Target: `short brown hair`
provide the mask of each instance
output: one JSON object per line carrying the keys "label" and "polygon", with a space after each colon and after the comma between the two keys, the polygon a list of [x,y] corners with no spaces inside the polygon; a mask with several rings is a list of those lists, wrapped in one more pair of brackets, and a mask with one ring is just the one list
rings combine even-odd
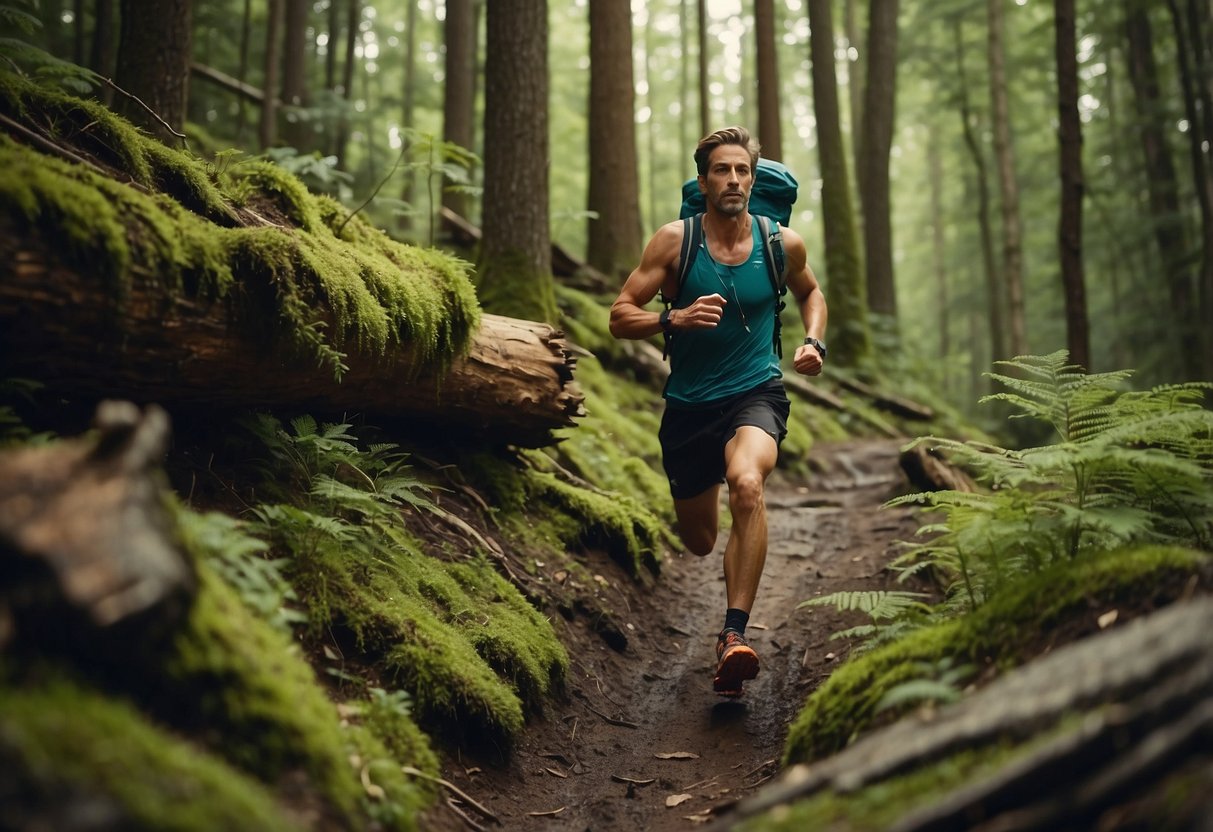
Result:
{"label": "short brown hair", "polygon": [[760,144],[752,138],[749,132],[745,127],[733,126],[718,130],[701,139],[694,152],[694,158],[699,175],[706,175],[710,155],[717,148],[724,145],[738,145],[747,150],[751,158],[751,167],[756,169],[761,149]]}

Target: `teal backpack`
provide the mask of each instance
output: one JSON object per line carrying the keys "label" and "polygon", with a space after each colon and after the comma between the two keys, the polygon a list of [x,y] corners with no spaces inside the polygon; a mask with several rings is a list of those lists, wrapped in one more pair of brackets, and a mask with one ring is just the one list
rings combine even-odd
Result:
{"label": "teal backpack", "polygon": [[[778,162],[760,158],[756,167],[754,184],[750,194],[749,211],[759,225],[764,245],[764,260],[770,282],[777,298],[773,342],[773,350],[782,359],[781,328],[781,313],[786,305],[782,298],[786,293],[786,261],[779,224],[788,225],[798,190],[797,180],[785,166]],[[687,180],[682,189],[683,199],[680,215],[684,224],[677,289],[673,297],[661,296],[666,308],[670,310],[676,302],[688,275],[703,244],[702,216],[706,208],[705,196],[698,190],[698,179]],[[664,354],[668,355],[669,335],[666,335]]]}

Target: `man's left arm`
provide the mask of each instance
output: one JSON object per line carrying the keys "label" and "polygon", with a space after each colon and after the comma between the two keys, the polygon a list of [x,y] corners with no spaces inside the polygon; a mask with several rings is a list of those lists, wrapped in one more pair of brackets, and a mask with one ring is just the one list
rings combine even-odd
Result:
{"label": "man's left arm", "polygon": [[[786,259],[787,285],[795,301],[804,325],[806,336],[823,342],[827,323],[828,313],[826,301],[816,278],[808,263],[806,246],[802,237],[789,229],[783,228],[782,233]],[[795,371],[807,375],[819,375],[823,366],[823,356],[815,346],[804,344],[796,349],[793,361]]]}

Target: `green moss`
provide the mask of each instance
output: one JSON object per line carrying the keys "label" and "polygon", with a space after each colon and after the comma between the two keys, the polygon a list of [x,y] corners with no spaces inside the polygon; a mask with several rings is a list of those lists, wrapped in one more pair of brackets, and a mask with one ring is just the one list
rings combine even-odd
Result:
{"label": "green moss", "polygon": [[557,313],[553,279],[550,272],[541,272],[526,252],[517,249],[495,253],[490,259],[482,254],[477,266],[476,286],[482,306],[496,314],[528,320],[551,322],[557,321]]}
{"label": "green moss", "polygon": [[1171,547],[1142,547],[1059,564],[1007,587],[979,608],[963,617],[915,631],[900,640],[868,652],[841,666],[808,700],[789,730],[784,756],[785,763],[805,762],[833,753],[875,724],[877,705],[888,690],[918,675],[915,662],[934,664],[945,658],[982,665],[993,663],[1002,668],[1014,667],[1033,657],[1025,652],[1036,647],[1024,634],[1046,632],[1071,619],[1088,616],[1093,606],[1103,610],[1126,599],[1170,601],[1208,558],[1202,553]]}
{"label": "green moss", "polygon": [[307,772],[319,792],[344,815],[354,817],[361,792],[349,763],[335,708],[317,683],[314,673],[288,639],[249,611],[231,589],[200,563],[201,589],[184,631],[178,635],[164,669],[166,678],[156,705],[187,729],[202,731],[208,745],[240,767],[270,781],[297,767]]}
{"label": "green moss", "polygon": [[0,767],[5,771],[3,787],[6,819],[25,829],[20,817],[27,811],[66,823],[70,806],[88,806],[106,812],[112,828],[204,832],[221,829],[263,830],[272,831],[302,828],[277,806],[265,787],[214,756],[151,723],[129,705],[62,679],[55,679],[17,690],[0,687]]}
{"label": "green moss", "polygon": [[[417,829],[416,819],[419,813],[435,799],[435,793],[429,781],[408,778],[402,770],[402,762],[433,776],[437,776],[437,760],[424,742],[424,735],[404,717],[411,727],[407,731],[420,737],[423,744],[406,749],[413,755],[424,747],[424,759],[414,763],[415,756],[405,756],[385,742],[378,732],[382,725],[352,726],[346,730],[352,745],[350,760],[356,770],[365,795],[366,811],[370,818],[389,829],[407,832]],[[404,733],[398,723],[392,738],[397,738]]]}
{"label": "green moss", "polygon": [[[202,163],[152,140],[100,105],[45,91],[6,76],[0,80],[0,110],[21,119],[31,112],[62,120],[61,129],[131,177],[147,190],[135,189],[88,166],[47,156],[0,136],[0,164],[7,173],[0,184],[0,207],[53,239],[66,239],[65,260],[81,269],[103,274],[119,300],[130,286],[135,272],[159,281],[170,292],[190,291],[230,299],[259,334],[276,318],[281,336],[312,353],[326,366],[337,363],[332,350],[317,334],[330,316],[335,327],[324,336],[335,346],[375,354],[405,346],[415,369],[446,362],[466,350],[479,324],[479,309],[465,263],[448,255],[396,243],[356,218],[346,225],[340,240],[333,233],[337,216],[347,213],[338,203],[311,195],[297,179],[265,162],[239,164],[224,172],[222,191]],[[249,206],[255,215],[267,200],[276,208],[275,219],[289,218],[298,228],[263,219],[264,227],[235,228],[236,203]]]}
{"label": "green moss", "polygon": [[1007,740],[980,748],[964,750],[927,765],[906,775],[874,783],[854,793],[842,794],[828,790],[803,800],[779,807],[739,825],[744,832],[791,832],[809,829],[828,829],[844,832],[875,831],[889,829],[912,812],[929,806],[953,790],[980,780],[1030,753],[1041,744],[1056,737],[1056,731],[1029,743],[1018,745]]}
{"label": "green moss", "polygon": [[534,706],[562,679],[568,668],[568,658],[547,621],[483,560],[448,564],[425,555],[407,533],[395,528],[368,532],[368,538],[356,545],[347,540],[326,540],[310,548],[295,547],[294,582],[311,607],[311,620],[325,626],[330,621],[350,628],[367,656],[378,658],[395,683],[411,692],[422,720],[432,724],[461,724],[469,730],[479,728],[507,738],[522,729],[525,706]]}

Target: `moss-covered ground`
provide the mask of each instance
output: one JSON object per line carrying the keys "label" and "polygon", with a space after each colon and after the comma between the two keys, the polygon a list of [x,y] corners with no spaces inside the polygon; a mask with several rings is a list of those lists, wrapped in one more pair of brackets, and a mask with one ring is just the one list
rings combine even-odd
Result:
{"label": "moss-covered ground", "polygon": [[1205,553],[1171,547],[1146,547],[1108,553],[1055,565],[992,596],[988,602],[964,616],[922,628],[898,640],[861,655],[841,666],[811,695],[789,730],[784,763],[809,762],[837,751],[882,720],[893,719],[899,711],[891,710],[878,714],[878,704],[895,686],[918,677],[923,666],[939,666],[941,661],[1005,670],[1023,663],[1044,647],[1029,634],[1047,634],[1065,627],[1095,629],[1093,609],[1102,612],[1128,600],[1144,608],[1174,599],[1208,559]]}

